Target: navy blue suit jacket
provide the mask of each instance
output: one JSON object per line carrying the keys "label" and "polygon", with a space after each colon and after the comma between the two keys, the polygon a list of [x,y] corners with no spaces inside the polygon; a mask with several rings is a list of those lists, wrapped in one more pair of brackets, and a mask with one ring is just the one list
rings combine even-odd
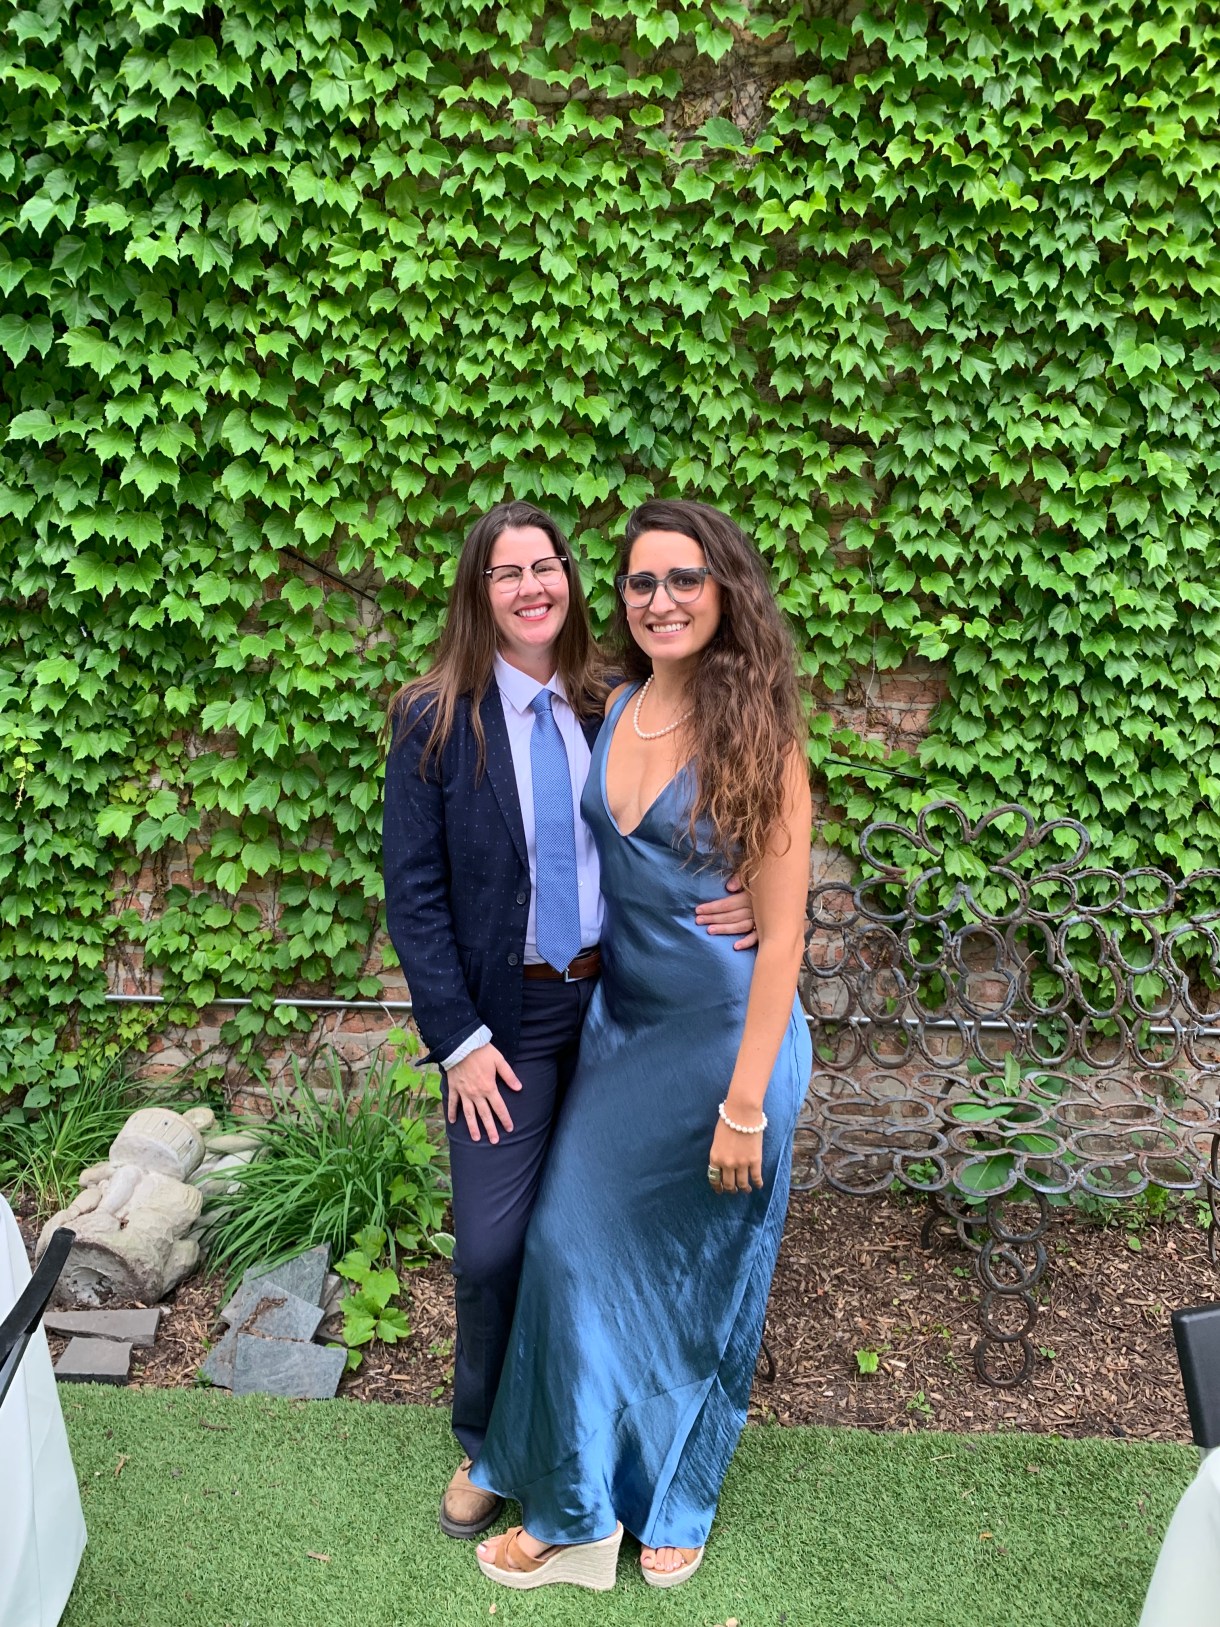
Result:
{"label": "navy blue suit jacket", "polygon": [[[415,1019],[433,1060],[441,1061],[484,1024],[491,1030],[494,1043],[511,1061],[520,1038],[524,948],[530,899],[528,858],[518,790],[500,695],[493,682],[479,708],[487,743],[485,773],[477,774],[478,750],[468,698],[460,701],[449,742],[421,778],[420,763],[430,724],[418,700],[398,717],[386,766],[383,823],[383,849],[387,926],[410,988]],[[599,716],[582,724],[591,746],[603,721]]]}

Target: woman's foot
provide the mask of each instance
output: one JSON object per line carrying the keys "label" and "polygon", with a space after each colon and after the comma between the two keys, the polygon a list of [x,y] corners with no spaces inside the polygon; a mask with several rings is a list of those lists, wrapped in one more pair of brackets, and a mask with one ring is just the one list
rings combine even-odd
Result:
{"label": "woman's foot", "polygon": [[[549,1553],[556,1551],[556,1545],[547,1544],[529,1534],[523,1527],[516,1527],[480,1544],[478,1550],[479,1556],[497,1562],[504,1562],[508,1557],[506,1552],[510,1539],[515,1539],[512,1545],[515,1554],[522,1555],[528,1560],[541,1560]],[[515,1568],[509,1560],[509,1568]]]}
{"label": "woman's foot", "polygon": [[480,1544],[477,1550],[478,1564],[484,1575],[505,1586],[523,1590],[561,1582],[565,1582],[604,1592],[614,1586],[617,1557],[623,1531],[620,1524],[611,1536],[597,1542],[562,1546],[545,1544],[518,1527]]}
{"label": "woman's foot", "polygon": [[527,1533],[523,1527],[514,1527],[479,1544],[476,1551],[481,1568],[528,1574],[535,1571],[548,1554],[559,1552],[556,1546],[544,1544]]}
{"label": "woman's foot", "polygon": [[678,1585],[689,1579],[699,1567],[703,1557],[704,1548],[656,1547],[643,1546],[641,1550],[641,1568],[646,1582],[656,1587],[669,1587]]}

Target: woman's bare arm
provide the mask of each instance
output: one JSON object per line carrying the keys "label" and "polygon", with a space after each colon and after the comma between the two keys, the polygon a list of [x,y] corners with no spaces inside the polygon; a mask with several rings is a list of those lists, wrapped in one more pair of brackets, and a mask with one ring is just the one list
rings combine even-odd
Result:
{"label": "woman's bare arm", "polygon": [[[751,888],[759,942],[751,983],[744,1030],[725,1101],[725,1111],[731,1119],[748,1126],[761,1122],[765,1093],[791,1013],[804,943],[811,843],[811,799],[804,757],[794,748],[785,767],[784,813]],[[718,1121],[708,1163],[721,1169],[721,1186],[726,1193],[762,1185],[762,1135],[737,1133]]]}

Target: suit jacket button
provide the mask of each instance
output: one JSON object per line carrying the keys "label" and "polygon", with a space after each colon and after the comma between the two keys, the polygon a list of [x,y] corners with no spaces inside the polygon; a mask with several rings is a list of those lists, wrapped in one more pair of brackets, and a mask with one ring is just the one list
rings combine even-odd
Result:
{"label": "suit jacket button", "polygon": [[519,958],[515,952],[510,952],[507,958],[507,961],[510,966],[517,966]]}
{"label": "suit jacket button", "polygon": [[524,892],[518,892],[516,896],[516,904],[521,905],[528,903],[528,895]]}

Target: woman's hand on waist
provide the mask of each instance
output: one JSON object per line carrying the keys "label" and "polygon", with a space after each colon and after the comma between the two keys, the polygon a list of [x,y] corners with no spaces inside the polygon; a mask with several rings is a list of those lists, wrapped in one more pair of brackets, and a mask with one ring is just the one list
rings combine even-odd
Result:
{"label": "woman's hand on waist", "polygon": [[732,946],[736,951],[756,947],[758,940],[753,903],[750,892],[744,888],[739,876],[735,874],[726,881],[727,896],[697,905],[695,913],[696,923],[705,928],[710,935],[728,935],[736,938]]}
{"label": "woman's hand on waist", "polygon": [[500,1090],[501,1083],[516,1092],[522,1088],[521,1083],[503,1056],[493,1044],[487,1044],[478,1048],[446,1072],[448,1122],[456,1123],[458,1111],[462,1111],[472,1142],[481,1140],[480,1124],[485,1128],[490,1143],[498,1145],[497,1119],[506,1132],[513,1131],[513,1122]]}

